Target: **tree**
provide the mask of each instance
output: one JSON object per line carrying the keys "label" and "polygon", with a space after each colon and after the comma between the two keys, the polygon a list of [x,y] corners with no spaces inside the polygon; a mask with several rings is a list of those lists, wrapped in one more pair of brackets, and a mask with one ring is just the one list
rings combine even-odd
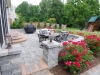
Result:
{"label": "tree", "polygon": [[39,9],[40,13],[39,11],[40,17],[40,21],[44,21],[48,19],[48,8],[49,10],[48,6],[50,6],[48,4],[49,0],[42,0],[39,5]]}
{"label": "tree", "polygon": [[91,16],[95,16],[99,15],[99,4],[98,0],[67,0],[67,3],[65,5],[65,17],[68,24],[67,23],[68,26],[77,27],[83,28],[85,25],[86,20],[90,18]]}
{"label": "tree", "polygon": [[64,15],[64,8],[63,10],[64,6],[62,2],[60,1],[62,0],[42,0],[39,5],[40,9],[40,12],[42,20],[48,20],[50,18],[56,18],[56,21],[59,23],[62,19]]}
{"label": "tree", "polygon": [[48,12],[49,16],[48,14],[49,18],[56,18],[57,23],[59,23],[63,21],[62,19],[64,15],[64,4],[60,1],[62,0],[50,0],[49,5],[50,3]]}
{"label": "tree", "polygon": [[15,9],[16,13],[21,13],[23,17],[24,16],[26,18],[28,14],[28,10],[29,6],[28,7],[28,2],[24,1],[16,8],[16,11]]}
{"label": "tree", "polygon": [[38,6],[30,4],[27,3],[29,2],[24,1],[19,5],[18,6],[16,9],[16,13],[21,13],[24,18],[25,16],[25,21],[28,22],[30,22],[30,19],[32,19],[32,21],[38,21],[38,16],[39,18],[38,12],[39,14],[38,7]]}

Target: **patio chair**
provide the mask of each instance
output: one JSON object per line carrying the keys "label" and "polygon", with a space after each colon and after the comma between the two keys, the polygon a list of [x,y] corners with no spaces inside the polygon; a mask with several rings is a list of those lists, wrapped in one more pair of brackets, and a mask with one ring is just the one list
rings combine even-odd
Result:
{"label": "patio chair", "polygon": [[48,37],[42,34],[38,34],[39,40],[39,42],[46,41],[46,40]]}
{"label": "patio chair", "polygon": [[67,36],[68,38],[69,33],[60,33],[60,35],[55,37],[54,40],[60,43],[64,41],[67,41]]}
{"label": "patio chair", "polygon": [[43,35],[48,33],[47,30],[41,30],[38,32],[39,42],[46,41],[47,38],[48,40],[48,36]]}
{"label": "patio chair", "polygon": [[69,33],[65,33],[63,34],[62,32],[62,41],[67,41],[67,36],[68,38]]}

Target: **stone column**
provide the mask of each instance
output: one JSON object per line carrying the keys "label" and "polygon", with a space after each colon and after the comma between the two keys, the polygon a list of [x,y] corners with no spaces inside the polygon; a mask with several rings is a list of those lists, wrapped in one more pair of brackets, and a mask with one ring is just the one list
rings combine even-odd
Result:
{"label": "stone column", "polygon": [[58,65],[58,54],[61,48],[61,43],[59,43],[55,41],[49,42],[49,39],[48,41],[44,41],[42,42],[43,48],[43,59],[45,63],[46,61],[46,65],[47,64],[49,69],[57,65]]}

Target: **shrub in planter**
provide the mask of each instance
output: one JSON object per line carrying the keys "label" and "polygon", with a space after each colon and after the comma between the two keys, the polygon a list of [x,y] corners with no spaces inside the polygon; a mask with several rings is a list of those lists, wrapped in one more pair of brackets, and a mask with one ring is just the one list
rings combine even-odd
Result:
{"label": "shrub in planter", "polygon": [[63,44],[63,48],[59,53],[59,60],[64,62],[64,67],[65,69],[69,69],[69,71],[75,75],[76,75],[81,72],[82,72],[82,70],[89,66],[90,66],[90,60],[94,59],[93,58],[93,53],[90,49],[89,51],[89,48],[86,47],[86,43],[83,41],[75,42],[70,41],[66,42],[61,43]]}
{"label": "shrub in planter", "polygon": [[96,35],[86,35],[85,40],[85,41],[87,44],[87,45],[90,49],[91,50],[92,50],[95,55],[100,56],[100,38]]}

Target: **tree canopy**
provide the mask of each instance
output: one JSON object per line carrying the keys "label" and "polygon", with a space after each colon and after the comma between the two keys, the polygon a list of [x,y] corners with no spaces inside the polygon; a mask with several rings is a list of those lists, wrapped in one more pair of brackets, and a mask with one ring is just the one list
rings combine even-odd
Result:
{"label": "tree canopy", "polygon": [[39,5],[36,6],[36,5],[29,4],[28,2],[24,1],[16,8],[16,12],[19,13],[21,13],[24,18],[25,16],[25,20],[26,22],[33,21],[38,21],[43,22],[41,21],[46,21],[51,18],[55,18],[57,23],[60,23],[67,24],[67,26],[72,27],[79,27],[83,28],[85,26],[85,22],[86,22],[91,18],[89,17],[95,16],[99,16],[99,17],[100,19],[100,15],[99,15],[100,11],[99,0],[67,0],[67,2],[65,4],[61,1],[63,0],[42,0]]}

